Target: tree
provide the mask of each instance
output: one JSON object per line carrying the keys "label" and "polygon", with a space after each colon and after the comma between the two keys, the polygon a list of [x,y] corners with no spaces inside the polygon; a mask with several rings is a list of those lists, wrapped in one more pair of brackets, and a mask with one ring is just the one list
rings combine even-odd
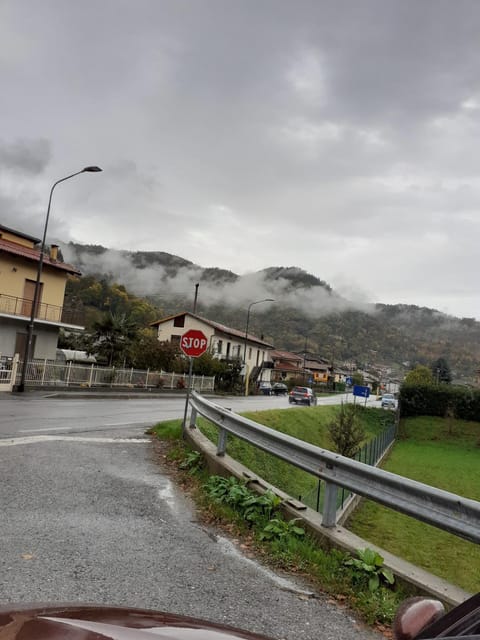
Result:
{"label": "tree", "polygon": [[169,342],[159,342],[156,331],[151,328],[144,328],[139,330],[128,348],[127,359],[130,365],[138,369],[147,369],[173,371],[180,352],[177,347]]}
{"label": "tree", "polygon": [[135,337],[137,331],[136,324],[124,314],[116,314],[108,313],[99,321],[94,324],[93,331],[88,351],[95,354],[101,359],[107,362],[109,366],[122,365],[127,355],[127,350]]}
{"label": "tree", "polygon": [[404,384],[415,386],[422,386],[432,384],[434,380],[431,370],[426,366],[421,365],[417,365],[416,367],[407,373],[404,380]]}
{"label": "tree", "polygon": [[328,431],[337,451],[342,455],[352,458],[358,450],[360,445],[365,438],[365,432],[363,426],[358,422],[356,414],[356,406],[352,404],[342,404],[336,416],[328,425]]}
{"label": "tree", "polygon": [[451,370],[446,359],[441,357],[432,363],[431,370],[433,375],[433,379],[437,382],[437,384],[441,383],[450,384],[452,380]]}

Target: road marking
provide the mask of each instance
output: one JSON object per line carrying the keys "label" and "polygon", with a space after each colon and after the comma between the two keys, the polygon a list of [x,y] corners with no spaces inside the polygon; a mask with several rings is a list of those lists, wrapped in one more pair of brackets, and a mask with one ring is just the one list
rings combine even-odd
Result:
{"label": "road marking", "polygon": [[24,444],[31,444],[41,442],[72,442],[95,443],[119,443],[138,444],[149,443],[151,439],[139,438],[117,438],[95,437],[72,436],[40,435],[39,436],[23,437],[8,439],[0,439],[0,447],[12,446]]}
{"label": "road marking", "polygon": [[44,427],[46,428],[28,429],[22,430],[18,430],[19,433],[29,433],[47,431],[66,431],[65,427]]}

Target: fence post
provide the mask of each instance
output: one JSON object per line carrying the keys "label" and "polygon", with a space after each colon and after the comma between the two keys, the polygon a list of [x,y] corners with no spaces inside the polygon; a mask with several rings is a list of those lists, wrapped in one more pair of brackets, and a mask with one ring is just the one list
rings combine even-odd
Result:
{"label": "fence post", "polygon": [[193,407],[192,406],[191,410],[189,426],[192,429],[196,428],[197,410]]}
{"label": "fence post", "polygon": [[337,492],[338,488],[335,484],[330,482],[326,482],[325,491],[323,510],[322,526],[329,528],[334,527],[336,524],[337,498]]}
{"label": "fence post", "polygon": [[133,372],[134,370],[132,366],[130,373],[130,383],[129,383],[131,386],[133,377]]}
{"label": "fence post", "polygon": [[148,380],[149,372],[149,368],[148,368],[146,373],[145,382],[145,388],[148,388]]}
{"label": "fence post", "polygon": [[42,374],[41,386],[44,386],[45,376],[46,368],[47,364],[47,360],[45,357],[44,362]]}
{"label": "fence post", "polygon": [[72,363],[71,360],[68,364],[67,372],[67,376],[66,385],[69,386],[70,375]]}
{"label": "fence post", "polygon": [[217,447],[217,456],[224,456],[226,451],[227,436],[227,432],[225,429],[221,428],[219,430],[219,435]]}
{"label": "fence post", "polygon": [[173,372],[172,371],[171,384],[170,388],[173,389],[174,387],[174,379],[175,373]]}
{"label": "fence post", "polygon": [[94,368],[94,364],[92,363],[91,365],[89,377],[88,383],[88,387],[91,388],[92,384],[93,372]]}

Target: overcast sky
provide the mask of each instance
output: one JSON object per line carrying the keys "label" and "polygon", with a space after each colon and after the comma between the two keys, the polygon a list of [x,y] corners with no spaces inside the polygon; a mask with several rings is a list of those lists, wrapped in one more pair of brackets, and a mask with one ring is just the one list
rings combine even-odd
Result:
{"label": "overcast sky", "polygon": [[298,266],[328,282],[341,293],[374,302],[419,304],[459,316],[480,317],[478,253],[480,193],[480,2],[476,0],[82,0],[0,0],[0,222],[29,233],[41,234],[51,184],[88,164],[98,164],[105,172],[78,176],[55,189],[48,237],[131,250],[162,250],[207,267],[215,266],[243,274],[270,266]]}

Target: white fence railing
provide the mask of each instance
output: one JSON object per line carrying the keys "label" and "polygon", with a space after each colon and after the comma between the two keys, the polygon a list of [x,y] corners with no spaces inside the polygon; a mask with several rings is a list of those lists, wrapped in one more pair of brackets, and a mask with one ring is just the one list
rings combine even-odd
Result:
{"label": "white fence railing", "polygon": [[[188,375],[163,371],[141,370],[130,368],[102,367],[95,364],[84,365],[70,362],[66,363],[50,360],[34,360],[28,362],[25,380],[26,386],[82,387],[89,388],[99,387],[104,388],[112,387],[138,389],[181,389],[186,388],[188,381]],[[194,376],[192,378],[192,388],[202,392],[214,390],[215,376]],[[18,385],[22,364],[20,361],[17,373],[17,383]]]}

